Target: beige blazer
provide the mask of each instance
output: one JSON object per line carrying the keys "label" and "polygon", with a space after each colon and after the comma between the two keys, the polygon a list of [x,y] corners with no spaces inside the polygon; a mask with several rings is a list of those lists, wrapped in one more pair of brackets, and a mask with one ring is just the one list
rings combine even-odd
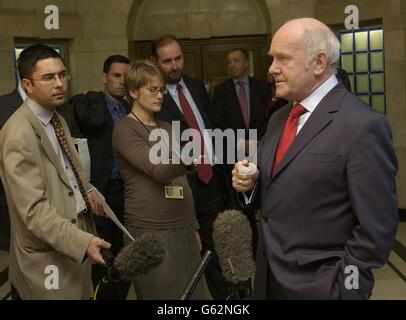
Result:
{"label": "beige blazer", "polygon": [[[91,295],[91,263],[84,257],[90,240],[96,232],[92,218],[87,214],[76,214],[75,199],[70,184],[44,129],[25,102],[7,122],[0,132],[0,174],[5,188],[11,223],[11,236],[9,270],[9,278],[23,299],[88,299]],[[86,179],[76,151],[72,156],[87,191],[91,186]],[[65,120],[60,117],[72,150],[75,150]]]}

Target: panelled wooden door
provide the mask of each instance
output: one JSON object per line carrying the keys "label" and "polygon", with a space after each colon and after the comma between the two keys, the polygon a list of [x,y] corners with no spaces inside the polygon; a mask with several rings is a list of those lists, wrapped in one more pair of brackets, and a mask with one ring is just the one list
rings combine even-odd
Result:
{"label": "panelled wooden door", "polygon": [[[243,48],[248,51],[250,63],[249,75],[266,81],[269,64],[267,54],[269,47],[268,37],[262,36],[231,37],[227,38],[218,38],[195,40],[180,40],[183,50],[185,63],[184,70],[185,73],[204,82],[208,91],[211,93],[215,85],[229,78],[227,69],[226,56],[229,50],[235,48]],[[140,42],[134,42],[130,44],[130,58],[133,60],[151,57],[151,41],[142,41]]]}

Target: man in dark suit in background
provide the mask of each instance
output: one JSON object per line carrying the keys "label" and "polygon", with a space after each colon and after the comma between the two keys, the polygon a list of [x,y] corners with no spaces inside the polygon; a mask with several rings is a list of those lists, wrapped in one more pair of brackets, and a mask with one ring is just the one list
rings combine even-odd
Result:
{"label": "man in dark suit in background", "polygon": [[[87,138],[91,162],[91,182],[104,196],[108,204],[121,222],[123,222],[124,206],[124,186],[118,168],[117,161],[113,158],[112,141],[112,132],[115,124],[128,114],[130,110],[130,104],[125,100],[124,75],[129,66],[129,59],[120,55],[114,55],[107,58],[104,63],[102,77],[104,84],[104,92],[98,92],[90,91],[85,94],[79,94],[71,98],[70,102],[73,107],[78,124],[83,135]],[[111,251],[115,257],[123,245],[123,233],[110,219],[102,217],[95,217],[97,231],[100,237],[111,243]],[[103,287],[103,291],[99,292],[98,300],[125,300],[131,283],[121,282],[117,284],[113,283]],[[101,266],[93,265],[92,274],[92,280],[95,288],[107,271]]]}
{"label": "man in dark suit in background", "polygon": [[385,116],[377,112],[345,89],[344,85],[338,82],[335,73],[340,53],[340,44],[333,32],[317,19],[306,18],[289,21],[274,34],[269,53],[275,58],[269,70],[276,82],[276,96],[289,100],[290,104],[276,111],[271,118],[259,151],[258,164],[261,171],[249,176],[242,176],[237,173],[245,163],[238,162],[233,171],[233,187],[239,192],[248,192],[256,186],[260,198],[262,218],[260,224],[260,235],[256,261],[257,267],[254,294],[257,299],[273,298],[280,299],[369,299],[375,281],[371,269],[381,267],[386,263],[396,235],[398,217],[395,177],[397,170],[397,161],[392,143],[390,126]]}
{"label": "man in dark suit in background", "polygon": [[[18,86],[13,92],[0,96],[0,129],[1,129],[14,112],[19,108],[27,97],[20,82]],[[0,184],[0,250],[9,251],[10,235],[10,223],[6,199],[3,186]],[[71,133],[72,137],[80,137],[80,132],[75,120],[72,107],[68,104],[64,104],[58,108],[58,111],[66,120]]]}
{"label": "man in dark suit in background", "polygon": [[229,51],[227,55],[227,65],[231,78],[218,85],[214,88],[212,104],[213,122],[217,128],[225,129],[230,128],[236,131],[238,129],[257,129],[258,142],[262,137],[266,131],[267,121],[267,113],[266,104],[271,96],[271,92],[265,82],[248,76],[248,70],[249,66],[248,53],[245,49],[240,48],[236,48]]}
{"label": "man in dark suit in background", "polygon": [[[232,129],[237,137],[237,130],[241,129],[245,130],[245,142],[242,146],[236,139],[235,141],[236,149],[234,155],[237,156],[237,148],[245,147],[246,152],[249,146],[248,140],[250,139],[248,130],[256,130],[257,138],[255,142],[259,142],[266,131],[267,121],[267,103],[271,97],[271,91],[265,82],[248,76],[249,58],[247,50],[240,48],[234,48],[227,53],[227,64],[229,73],[231,78],[216,86],[214,90],[211,109],[212,109],[212,119],[216,127],[223,130]],[[239,208],[238,202],[231,186],[231,172],[234,166],[234,159],[232,163],[224,166],[227,178],[226,182],[229,189],[230,205],[235,208]],[[253,252],[256,253],[257,235],[257,229],[255,215],[255,210],[248,209],[243,210],[249,221],[253,232]],[[227,144],[225,147],[225,154],[232,152]]]}
{"label": "man in dark suit in background", "polygon": [[[209,98],[205,87],[202,82],[183,74],[184,61],[181,47],[175,36],[163,36],[152,43],[152,57],[157,62],[165,77],[168,91],[164,98],[161,110],[157,115],[159,119],[169,122],[173,125],[172,121],[180,122],[180,132],[192,127],[202,134],[205,129],[213,128],[208,115],[209,105]],[[225,196],[218,166],[206,165],[198,165],[197,172],[187,175],[193,193],[199,229],[203,252],[208,249],[215,252],[212,236],[213,230],[213,223],[220,211],[226,210]],[[212,260],[207,267],[205,275],[209,289],[214,299],[226,299],[228,290],[218,260]],[[204,144],[207,154],[211,155],[213,147],[210,139],[205,139]]]}

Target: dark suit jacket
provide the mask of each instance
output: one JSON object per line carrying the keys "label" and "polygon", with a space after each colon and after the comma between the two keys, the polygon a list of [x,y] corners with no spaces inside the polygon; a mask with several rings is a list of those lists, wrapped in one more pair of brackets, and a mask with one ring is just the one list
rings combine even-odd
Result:
{"label": "dark suit jacket", "polygon": [[[1,129],[14,112],[22,105],[23,101],[17,89],[14,90],[14,91],[6,95],[0,96],[0,129]],[[0,184],[0,249],[7,251],[9,250],[9,239],[10,225],[7,207],[7,203],[5,194],[4,189],[2,184]],[[58,112],[64,117],[67,122],[69,128],[73,137],[79,137],[80,133],[74,117],[73,111],[70,105],[66,104],[57,108]]]}
{"label": "dark suit jacket", "polygon": [[[7,205],[6,197],[3,185],[1,183],[0,188],[0,249],[5,251],[9,251],[10,231],[10,223]],[[23,102],[21,97],[17,89],[12,92],[8,94],[0,96],[0,130],[6,122],[10,117],[18,108]]]}
{"label": "dark suit jacket", "polygon": [[[19,93],[17,89],[6,95],[0,96],[0,130],[5,123],[10,117],[18,108],[23,102],[22,98]],[[57,108],[57,111],[63,116],[67,123],[71,133],[72,137],[80,137],[80,131],[75,119],[74,114],[72,107],[68,104],[65,104]]]}
{"label": "dark suit jacket", "polygon": [[[114,125],[111,115],[106,105],[103,92],[94,92],[90,91],[85,94],[79,94],[71,98],[69,102],[73,107],[79,127],[83,136],[87,138],[91,162],[91,182],[100,192],[104,193],[106,188],[107,183],[112,167],[113,158],[112,139],[112,132]],[[129,104],[124,103],[127,114],[131,108]]]}
{"label": "dark suit jacket", "polygon": [[[271,118],[260,148],[259,160],[261,209],[262,213],[255,285],[255,298],[260,299],[266,298],[267,264],[275,278],[271,283],[273,294],[276,298],[297,299],[328,299],[332,298],[355,299],[364,299],[370,296],[374,281],[371,269],[383,266],[387,260],[395,238],[398,217],[395,178],[397,162],[392,143],[390,126],[385,116],[372,110],[369,106],[348,92],[342,84],[338,84],[322,100],[305,124],[287,152],[275,174],[271,176],[272,165],[279,138],[291,108],[291,104],[277,111]],[[347,290],[345,284],[346,277],[352,275],[351,266],[357,266],[359,273],[359,289]]]}
{"label": "dark suit jacket", "polygon": [[[192,78],[184,74],[183,79],[197,107],[204,122],[206,129],[212,129],[213,126],[209,116],[209,97],[203,82]],[[157,118],[172,124],[172,121],[180,121],[180,133],[189,128],[189,127],[181,111],[169,93],[164,96],[162,107],[160,112],[156,114]],[[199,210],[200,206],[204,206],[204,202],[208,199],[212,197],[213,193],[220,194],[223,189],[219,189],[218,183],[211,183],[205,186],[197,181],[196,173],[188,174],[188,180],[196,202],[195,203]],[[223,178],[222,166],[217,165],[213,167],[216,181],[223,181],[224,177]],[[183,145],[185,142],[181,142]],[[214,208],[213,211],[217,211]]]}
{"label": "dark suit jacket", "polygon": [[18,108],[23,102],[23,101],[17,89],[14,90],[14,91],[8,94],[0,96],[0,129],[3,127],[6,122],[10,117]]}
{"label": "dark suit jacket", "polygon": [[[209,117],[209,97],[203,82],[192,78],[184,74],[183,79],[195,103],[198,108],[204,122],[206,129],[210,129],[214,127]],[[164,96],[162,107],[160,112],[156,114],[157,118],[167,122],[180,121],[180,128],[181,132],[189,128],[189,127],[182,113],[176,103],[173,99],[169,93]]]}
{"label": "dark suit jacket", "polygon": [[[233,79],[229,79],[214,88],[212,103],[212,118],[216,128],[226,129],[230,128],[234,130],[241,129],[245,129],[245,125]],[[271,96],[271,92],[268,86],[261,80],[249,77],[250,107],[250,121],[249,128],[258,130],[257,135],[259,141],[266,131],[267,121],[267,104]]]}

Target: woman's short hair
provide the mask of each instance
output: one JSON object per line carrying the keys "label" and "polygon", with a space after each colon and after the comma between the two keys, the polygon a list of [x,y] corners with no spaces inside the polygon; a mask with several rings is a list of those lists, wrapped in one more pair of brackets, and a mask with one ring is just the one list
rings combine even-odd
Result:
{"label": "woman's short hair", "polygon": [[131,103],[133,103],[133,99],[128,92],[139,89],[147,85],[151,79],[153,77],[157,76],[163,83],[163,77],[161,71],[157,65],[153,61],[146,59],[142,59],[144,60],[139,60],[135,62],[130,63],[129,69],[125,74],[125,86],[128,98]]}

